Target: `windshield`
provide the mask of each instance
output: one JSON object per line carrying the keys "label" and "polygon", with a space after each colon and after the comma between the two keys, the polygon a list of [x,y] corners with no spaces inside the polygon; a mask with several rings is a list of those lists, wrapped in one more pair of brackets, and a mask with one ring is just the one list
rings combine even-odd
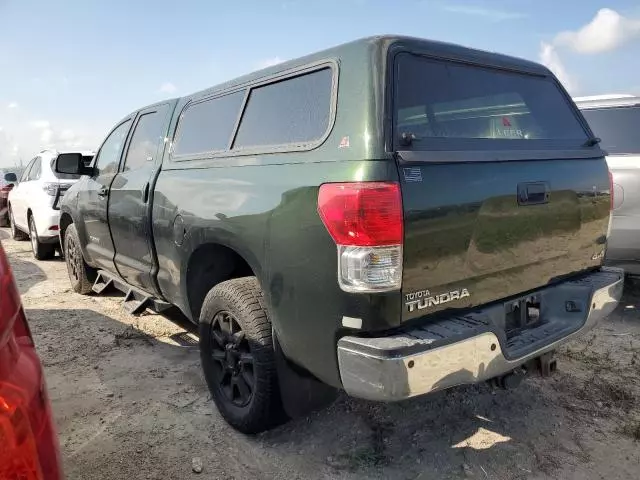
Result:
{"label": "windshield", "polygon": [[594,109],[583,110],[583,114],[590,125],[594,135],[602,139],[601,148],[610,154],[616,154],[620,155],[629,154],[640,154],[640,137],[637,135],[640,128],[640,106]]}
{"label": "windshield", "polygon": [[430,59],[411,54],[401,54],[396,59],[395,110],[395,140],[408,135],[415,139],[410,146],[414,149],[516,149],[560,147],[567,148],[580,147],[587,139],[587,134],[561,90],[552,78],[543,77]]}

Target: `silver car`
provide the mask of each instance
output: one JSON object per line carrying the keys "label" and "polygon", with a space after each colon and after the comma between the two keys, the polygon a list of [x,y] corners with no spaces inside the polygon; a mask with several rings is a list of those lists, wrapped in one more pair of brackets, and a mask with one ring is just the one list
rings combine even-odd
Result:
{"label": "silver car", "polygon": [[595,135],[601,139],[601,147],[608,153],[607,162],[612,173],[614,185],[614,206],[606,258],[608,264],[624,268],[626,273],[633,275],[640,275],[640,98],[632,95],[604,95],[589,97],[580,97],[573,99],[588,122]]}

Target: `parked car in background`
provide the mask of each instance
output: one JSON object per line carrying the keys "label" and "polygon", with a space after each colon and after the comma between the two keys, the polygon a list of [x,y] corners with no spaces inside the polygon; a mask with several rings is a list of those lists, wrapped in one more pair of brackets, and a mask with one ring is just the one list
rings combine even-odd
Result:
{"label": "parked car in background", "polygon": [[208,386],[223,417],[238,430],[252,434],[272,427],[284,418],[301,415],[334,399],[339,388],[356,397],[380,401],[397,401],[463,384],[491,380],[504,387],[516,385],[527,373],[553,370],[553,349],[588,330],[615,308],[622,294],[622,270],[601,267],[610,219],[611,187],[605,157],[574,103],[548,68],[533,62],[443,43],[397,36],[367,38],[278,65],[206,90],[141,108],[122,118],[107,135],[89,168],[77,153],[58,156],[57,171],[85,175],[66,193],[61,205],[60,232],[72,288],[80,293],[100,292],[112,285],[125,291],[133,313],[176,306],[199,327],[201,360]]}
{"label": "parked car in background", "polygon": [[14,187],[18,183],[18,179],[22,171],[21,169],[0,169],[0,227],[9,226],[9,218],[7,204],[8,206],[8,197],[9,193]]}
{"label": "parked car in background", "polygon": [[21,301],[7,257],[0,243],[0,479],[59,480],[63,479],[59,445],[41,364],[38,356]]}
{"label": "parked car in background", "polygon": [[[46,150],[41,152],[29,162],[18,183],[9,193],[8,202],[9,218],[14,240],[30,238],[33,252],[36,259],[41,260],[52,258],[59,243],[58,231],[59,211],[59,200],[69,187],[78,180],[79,176],[56,173],[53,168],[55,160],[61,151]],[[79,152],[84,162],[89,163],[93,157],[93,152]]]}
{"label": "parked car in background", "polygon": [[632,95],[601,95],[603,96],[580,97],[575,100],[595,135],[601,139],[601,147],[607,154],[607,162],[613,177],[614,199],[611,228],[606,255],[607,264],[623,267],[626,273],[635,276],[640,275],[640,98]]}

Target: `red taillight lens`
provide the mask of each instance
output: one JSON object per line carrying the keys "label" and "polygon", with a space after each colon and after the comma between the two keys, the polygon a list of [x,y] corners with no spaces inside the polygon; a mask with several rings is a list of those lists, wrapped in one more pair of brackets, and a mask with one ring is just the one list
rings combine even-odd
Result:
{"label": "red taillight lens", "polygon": [[399,184],[383,182],[355,182],[353,183],[331,183],[321,185],[318,198],[318,212],[329,233],[338,245],[353,246],[373,246],[396,245],[403,243],[403,220],[401,194]]}
{"label": "red taillight lens", "polygon": [[612,172],[609,170],[608,174],[609,176],[610,197],[610,210],[614,210],[614,185]]}
{"label": "red taillight lens", "polygon": [[0,479],[49,480],[58,480],[62,478],[59,448],[42,372],[42,368],[34,347],[16,286],[4,251],[0,245]]}
{"label": "red taillight lens", "polygon": [[402,277],[403,211],[399,184],[387,182],[354,182],[352,183],[334,183],[321,185],[318,198],[318,213],[329,233],[337,245],[338,255],[338,282],[343,291],[366,293],[397,290],[401,287]]}

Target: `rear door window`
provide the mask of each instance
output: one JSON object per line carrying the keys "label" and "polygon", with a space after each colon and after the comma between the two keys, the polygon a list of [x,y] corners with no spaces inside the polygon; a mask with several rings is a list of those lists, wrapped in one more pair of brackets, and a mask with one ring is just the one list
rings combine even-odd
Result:
{"label": "rear door window", "polygon": [[36,160],[36,158],[35,158],[33,159],[32,159],[23,172],[21,177],[20,178],[20,183],[28,181],[29,175],[32,167]]}
{"label": "rear door window", "polygon": [[603,150],[613,155],[640,154],[640,106],[626,107],[587,109],[582,112],[589,124],[595,136],[601,138],[602,142],[600,145]]}
{"label": "rear door window", "polygon": [[36,157],[34,161],[33,165],[29,173],[29,175],[27,179],[28,181],[32,181],[39,180],[41,176],[42,170],[42,162],[41,157]]}
{"label": "rear door window", "polygon": [[587,139],[587,134],[567,99],[553,78],[437,60],[410,54],[401,54],[396,57],[394,100],[395,144],[399,145],[401,137],[412,138],[411,149],[448,149],[453,150],[476,149],[518,149],[559,147],[566,148],[580,147]]}
{"label": "rear door window", "polygon": [[154,165],[157,158],[158,151],[160,146],[164,141],[166,130],[166,119],[168,107],[164,105],[157,110],[142,114],[139,118],[133,132],[124,163],[123,171],[135,170],[145,166]]}

